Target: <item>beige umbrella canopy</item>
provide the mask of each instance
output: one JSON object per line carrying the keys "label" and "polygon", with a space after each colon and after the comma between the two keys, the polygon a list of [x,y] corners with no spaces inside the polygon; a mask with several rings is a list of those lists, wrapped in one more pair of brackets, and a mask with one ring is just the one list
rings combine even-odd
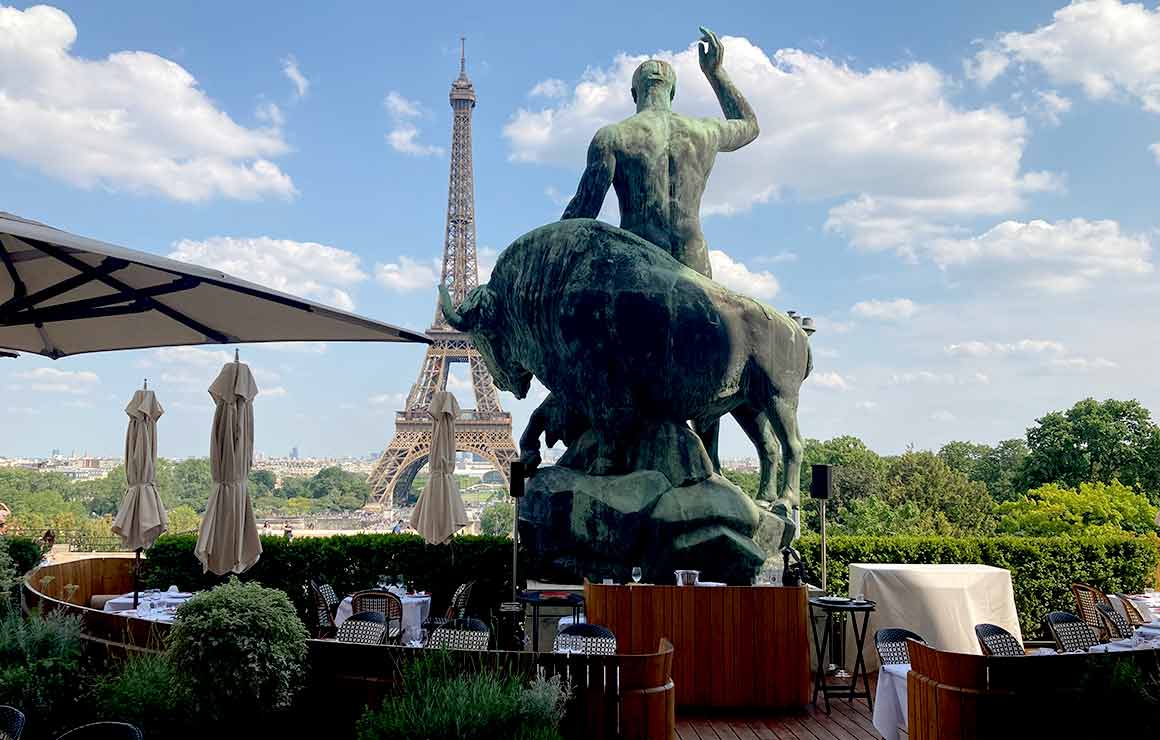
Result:
{"label": "beige umbrella canopy", "polygon": [[230,572],[243,573],[257,562],[262,550],[247,488],[247,479],[252,464],[254,431],[252,402],[259,392],[249,367],[237,361],[225,365],[208,390],[216,405],[212,429],[210,463],[214,483],[195,549],[195,554],[205,569],[221,576]]}
{"label": "beige umbrella canopy", "polygon": [[451,539],[456,532],[469,523],[454,475],[455,461],[455,421],[460,409],[453,394],[446,391],[434,392],[428,412],[433,419],[433,429],[429,465],[430,477],[420,496],[411,518],[410,524],[430,544],[442,544]]}
{"label": "beige umbrella canopy", "polygon": [[112,525],[112,531],[119,536],[127,549],[136,550],[150,547],[168,525],[167,516],[155,486],[155,472],[157,456],[156,422],[165,413],[152,390],[137,390],[125,410],[130,419],[126,439],[125,468],[127,487]]}

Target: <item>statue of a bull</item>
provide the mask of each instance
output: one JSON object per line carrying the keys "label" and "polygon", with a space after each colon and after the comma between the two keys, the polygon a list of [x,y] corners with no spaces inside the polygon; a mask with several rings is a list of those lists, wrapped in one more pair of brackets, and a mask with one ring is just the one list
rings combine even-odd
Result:
{"label": "statue of a bull", "polygon": [[[761,465],[761,500],[779,499],[788,512],[797,506],[802,450],[796,416],[800,387],[812,368],[808,337],[795,321],[767,306],[731,291],[681,264],[669,254],[629,232],[592,219],[571,219],[541,227],[515,240],[499,257],[488,283],[473,290],[456,310],[443,288],[443,313],[452,327],[470,334],[499,387],[523,399],[534,375],[569,409],[583,413],[596,437],[597,455],[588,473],[600,475],[623,472],[637,432],[649,422],[693,423],[703,429],[730,412],[756,446]],[[779,445],[784,453],[787,480],[779,498],[774,495]]]}

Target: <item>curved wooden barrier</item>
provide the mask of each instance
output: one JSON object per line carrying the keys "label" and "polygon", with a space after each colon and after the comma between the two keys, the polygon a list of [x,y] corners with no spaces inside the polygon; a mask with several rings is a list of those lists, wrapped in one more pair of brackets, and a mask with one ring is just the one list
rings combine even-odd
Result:
{"label": "curved wooden barrier", "polygon": [[133,560],[129,558],[89,558],[70,562],[38,566],[25,576],[22,588],[22,603],[25,611],[37,610],[42,613],[53,612],[70,614],[80,618],[82,637],[93,647],[98,647],[113,655],[129,652],[156,652],[160,650],[169,631],[170,625],[88,607],[94,595],[120,595],[133,589],[132,569]]}
{"label": "curved wooden barrier", "polygon": [[[661,640],[655,653],[606,656],[498,651],[446,653],[447,658],[458,671],[498,670],[531,677],[538,672],[547,677],[560,676],[571,684],[572,695],[563,729],[566,737],[580,739],[671,740],[675,738],[675,690],[671,675],[674,648],[668,640]],[[343,643],[327,640],[308,640],[312,699],[328,709],[328,717],[358,717],[365,706],[377,706],[385,697],[400,689],[401,669],[427,651],[417,648]]]}
{"label": "curved wooden barrier", "polygon": [[911,670],[907,676],[908,730],[910,740],[988,740],[1028,735],[1070,737],[1102,736],[1112,729],[1144,726],[1150,718],[1134,714],[1135,707],[1123,697],[1106,697],[1107,703],[1096,701],[1092,693],[1104,691],[1114,671],[1130,666],[1155,682],[1160,664],[1160,651],[1148,650],[1105,653],[1012,657],[985,656],[946,652],[909,640]]}

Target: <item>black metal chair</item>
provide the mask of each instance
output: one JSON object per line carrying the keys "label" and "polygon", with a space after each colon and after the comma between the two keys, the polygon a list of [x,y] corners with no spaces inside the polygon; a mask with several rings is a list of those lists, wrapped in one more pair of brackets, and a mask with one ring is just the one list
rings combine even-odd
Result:
{"label": "black metal chair", "polygon": [[1144,625],[1149,623],[1150,619],[1142,612],[1140,608],[1135,602],[1125,594],[1116,592],[1115,596],[1120,600],[1124,607],[1128,623],[1133,627]]}
{"label": "black metal chair", "polygon": [[906,639],[912,639],[925,644],[925,640],[920,636],[912,631],[901,628],[888,628],[877,630],[874,636],[875,648],[881,664],[886,665],[910,664],[909,650],[906,643]]}
{"label": "black metal chair", "polygon": [[1047,614],[1046,622],[1055,642],[1058,652],[1087,652],[1088,648],[1099,644],[1099,636],[1093,629],[1078,616],[1068,612],[1057,611]]}
{"label": "black metal chair", "polygon": [[433,631],[428,639],[426,648],[471,651],[482,651],[487,650],[490,639],[490,631],[487,625],[477,619],[469,618],[451,620],[439,626]]}
{"label": "black metal chair", "polygon": [[333,637],[338,630],[334,619],[334,611],[330,606],[320,585],[311,580],[309,587],[313,600],[317,623],[316,630],[316,637],[323,639]]}
{"label": "black metal chair", "polygon": [[1097,607],[1100,603],[1111,607],[1110,601],[1105,593],[1091,585],[1080,583],[1072,583],[1070,587],[1077,607],[1077,614],[1096,634],[1100,640],[1105,640],[1109,637],[1103,620],[1100,616]]}
{"label": "black metal chair", "polygon": [[403,626],[403,608],[401,599],[393,593],[385,591],[371,590],[358,592],[352,596],[352,609],[353,613],[372,612],[377,612],[384,615],[388,641],[395,644],[401,639]]}
{"label": "black metal chair", "polygon": [[14,707],[6,705],[0,705],[0,738],[4,738],[7,740],[19,740],[23,731],[26,721],[25,715],[19,710]]}
{"label": "black metal chair", "polygon": [[430,633],[435,629],[453,619],[462,619],[467,617],[467,610],[475,581],[469,581],[459,585],[453,593],[444,617],[430,617],[423,622],[422,627]]}
{"label": "black metal chair", "polygon": [[1110,639],[1123,639],[1131,637],[1134,633],[1134,629],[1129,623],[1114,607],[1109,604],[1100,603],[1095,605],[1097,610],[1104,623],[1105,629]]}
{"label": "black metal chair", "polygon": [[553,653],[582,653],[588,655],[615,655],[617,650],[617,643],[614,633],[607,628],[599,625],[583,623],[569,625],[558,633],[553,644]]}
{"label": "black metal chair", "polygon": [[387,632],[385,618],[381,621],[372,617],[366,618],[363,613],[354,615],[339,626],[335,640],[340,642],[344,642],[375,645],[384,644]]}
{"label": "black metal chair", "polygon": [[326,583],[318,583],[317,586],[328,606],[332,612],[336,610],[340,602],[340,600],[337,595],[332,586]]}
{"label": "black metal chair", "polygon": [[137,728],[129,724],[118,722],[96,722],[75,728],[58,737],[58,740],[143,740],[143,735]]}
{"label": "black metal chair", "polygon": [[974,629],[981,649],[984,656],[1020,657],[1026,654],[1024,647],[1012,634],[1000,626],[988,623],[977,624]]}

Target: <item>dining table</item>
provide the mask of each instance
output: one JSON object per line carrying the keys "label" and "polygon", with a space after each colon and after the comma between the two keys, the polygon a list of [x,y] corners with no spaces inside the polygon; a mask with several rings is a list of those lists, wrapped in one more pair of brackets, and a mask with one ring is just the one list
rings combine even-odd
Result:
{"label": "dining table", "polygon": [[[431,598],[430,594],[424,593],[395,593],[400,599],[403,608],[401,641],[404,645],[422,642],[422,626],[430,614]],[[339,626],[352,616],[352,596],[347,596],[338,605],[335,617],[335,625]]]}
{"label": "dining table", "polygon": [[910,664],[889,664],[879,666],[878,679],[872,716],[872,723],[885,740],[898,740],[907,726],[907,675],[910,670]]}

